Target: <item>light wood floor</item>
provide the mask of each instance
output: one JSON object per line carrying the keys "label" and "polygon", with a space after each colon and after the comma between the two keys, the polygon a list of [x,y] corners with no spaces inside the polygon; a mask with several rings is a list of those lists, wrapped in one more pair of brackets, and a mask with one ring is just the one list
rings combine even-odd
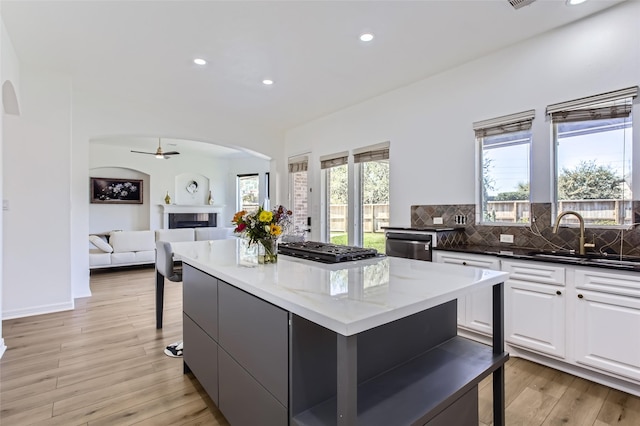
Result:
{"label": "light wood floor", "polygon": [[[124,271],[109,271],[93,273],[91,279],[92,297],[76,300],[76,310],[4,321],[3,332],[8,349],[0,361],[0,425],[11,425],[224,425],[228,424],[193,377],[182,373],[182,360],[163,355],[164,346],[181,339],[181,284],[166,282],[164,329],[155,330],[154,271],[151,267]],[[576,425],[581,426],[640,425],[640,398],[636,397],[520,359],[512,359],[507,363],[506,378],[507,425]],[[491,383],[488,377],[480,387],[480,425],[491,425]]]}

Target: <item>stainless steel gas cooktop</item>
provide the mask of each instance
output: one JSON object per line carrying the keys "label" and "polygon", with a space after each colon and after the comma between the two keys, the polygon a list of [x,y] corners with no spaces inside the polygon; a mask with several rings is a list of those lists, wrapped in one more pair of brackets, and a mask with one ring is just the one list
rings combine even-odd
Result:
{"label": "stainless steel gas cooktop", "polygon": [[297,242],[280,243],[278,246],[278,253],[326,263],[336,263],[356,260],[378,256],[378,252],[374,249],[351,246],[339,245],[328,243],[309,241]]}

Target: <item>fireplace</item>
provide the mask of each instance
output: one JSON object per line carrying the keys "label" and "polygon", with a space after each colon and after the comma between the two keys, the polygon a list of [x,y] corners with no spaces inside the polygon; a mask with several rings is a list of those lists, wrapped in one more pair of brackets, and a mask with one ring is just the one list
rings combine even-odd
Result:
{"label": "fireplace", "polygon": [[168,215],[169,229],[184,228],[209,227],[215,227],[217,222],[217,213],[169,213]]}
{"label": "fireplace", "polygon": [[160,205],[163,216],[163,229],[207,227],[217,227],[218,220],[218,216],[224,217],[223,205],[186,205],[164,204]]}

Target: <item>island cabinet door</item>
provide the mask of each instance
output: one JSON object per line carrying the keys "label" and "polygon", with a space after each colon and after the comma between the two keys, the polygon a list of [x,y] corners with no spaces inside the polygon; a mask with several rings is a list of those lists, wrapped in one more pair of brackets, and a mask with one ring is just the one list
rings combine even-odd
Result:
{"label": "island cabinet door", "polygon": [[215,403],[218,404],[218,346],[216,342],[218,335],[217,306],[217,294],[218,280],[211,276],[185,264],[183,270],[183,343],[184,347],[183,360]]}
{"label": "island cabinet door", "polygon": [[[219,385],[220,403],[219,408],[232,424],[264,424],[265,418],[271,415],[272,402],[276,400],[286,420],[288,409],[288,353],[289,329],[288,312],[219,280],[219,356],[220,380]],[[249,414],[250,410],[258,421],[254,423],[234,422],[235,417],[245,419]],[[270,407],[264,412],[260,412],[260,407]],[[252,400],[242,395],[251,395]]]}
{"label": "island cabinet door", "polygon": [[184,265],[183,272],[183,312],[193,320],[201,329],[215,340],[218,341],[218,314],[217,310],[218,300],[218,280],[215,278],[188,265]]}
{"label": "island cabinet door", "polygon": [[183,359],[185,364],[198,380],[214,403],[219,405],[218,386],[218,344],[208,335],[187,315],[183,315],[183,342],[184,346]]}

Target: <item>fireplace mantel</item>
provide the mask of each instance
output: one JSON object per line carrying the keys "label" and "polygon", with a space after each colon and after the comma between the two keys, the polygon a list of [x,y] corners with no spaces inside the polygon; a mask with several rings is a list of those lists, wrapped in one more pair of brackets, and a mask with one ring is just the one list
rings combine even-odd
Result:
{"label": "fireplace mantel", "polygon": [[165,204],[160,204],[165,214],[172,213],[222,213],[225,206],[223,205],[187,205]]}

